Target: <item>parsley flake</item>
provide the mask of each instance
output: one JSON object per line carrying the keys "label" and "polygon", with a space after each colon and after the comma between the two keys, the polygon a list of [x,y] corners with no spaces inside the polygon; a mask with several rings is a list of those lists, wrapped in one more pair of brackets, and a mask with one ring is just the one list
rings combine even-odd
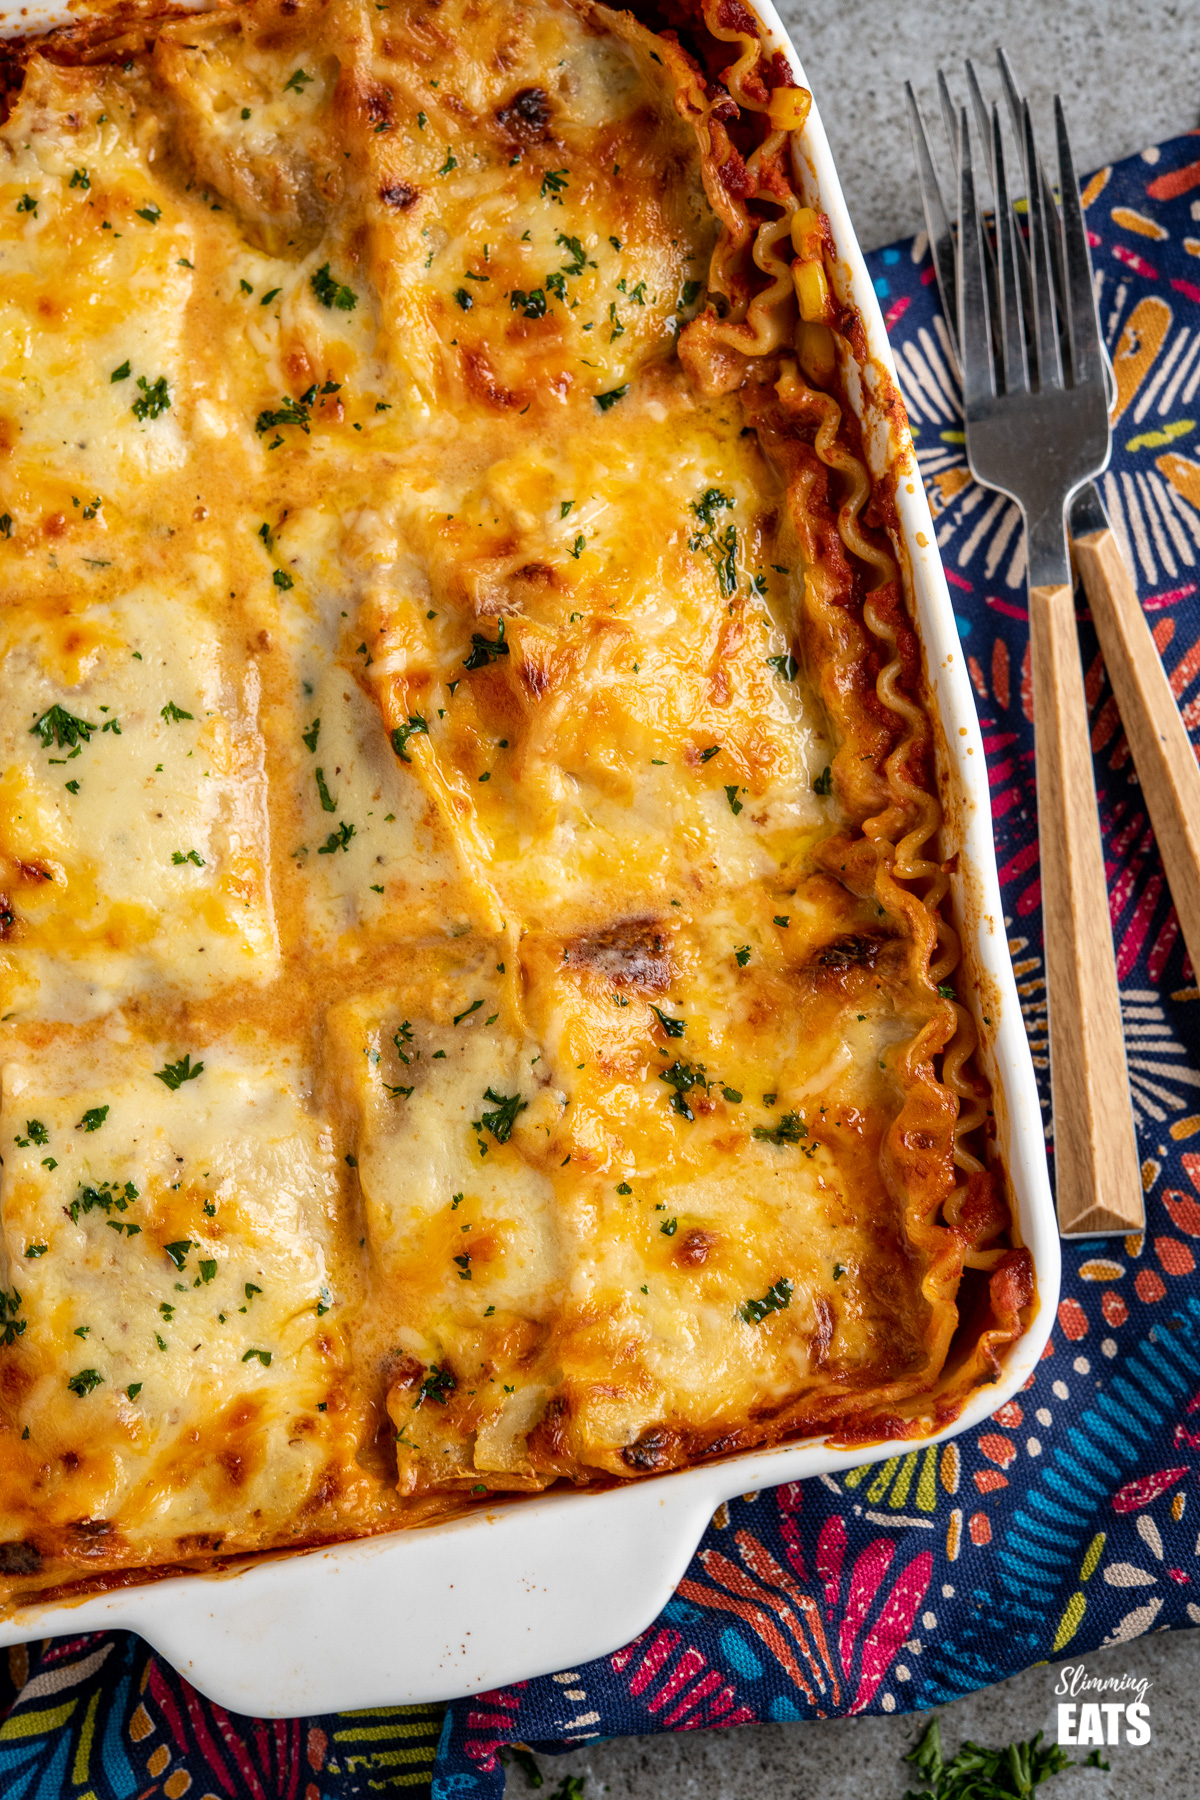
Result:
{"label": "parsley flake", "polygon": [[412,759],[407,753],[407,746],[411,737],[418,735],[428,735],[427,721],[420,715],[409,715],[405,724],[394,728],[389,736],[394,753],[401,761],[411,764]]}
{"label": "parsley flake", "polygon": [[339,283],[330,271],[330,266],[328,262],[310,278],[310,286],[318,301],[325,307],[345,311],[353,311],[357,305],[357,296],[350,287]]}
{"label": "parsley flake", "polygon": [[786,1277],[782,1277],[769,1288],[762,1299],[749,1299],[737,1308],[739,1316],[748,1324],[759,1324],[773,1312],[784,1310],[789,1306],[793,1291],[793,1285]]}
{"label": "parsley flake", "polygon": [[176,1091],[186,1082],[198,1078],[204,1070],[205,1064],[201,1061],[192,1066],[190,1059],[190,1051],[177,1063],[167,1063],[162,1070],[154,1072],[156,1078],[163,1082],[171,1091]]}

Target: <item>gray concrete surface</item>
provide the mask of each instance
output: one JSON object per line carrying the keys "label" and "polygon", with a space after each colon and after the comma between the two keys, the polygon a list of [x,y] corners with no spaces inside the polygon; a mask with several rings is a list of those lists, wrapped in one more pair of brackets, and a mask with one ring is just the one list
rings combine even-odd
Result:
{"label": "gray concrete surface", "polygon": [[[903,79],[912,78],[931,122],[937,117],[934,71],[941,60],[959,97],[966,99],[961,67],[966,55],[988,64],[998,43],[1006,47],[1045,131],[1053,92],[1062,92],[1079,167],[1089,169],[1200,124],[1200,0],[957,0],[782,0],[782,7],[826,123],[852,215],[864,248],[878,247],[920,227],[903,99]],[[880,1718],[791,1726],[774,1725],[620,1740],[543,1762],[548,1779],[540,1800],[568,1773],[583,1777],[588,1800],[860,1800],[898,1800],[915,1781],[902,1756],[923,1727],[917,1717]],[[1041,1790],[1051,1800],[1187,1800],[1200,1795],[1200,1633],[1160,1634],[1086,1658],[1089,1673],[1150,1677],[1151,1745],[1105,1749],[1112,1771],[1068,1770]],[[1054,1672],[1042,1666],[942,1709],[942,1729],[948,1751],[967,1737],[995,1747],[1055,1726]],[[515,1769],[506,1789],[510,1800],[532,1793]],[[1000,97],[991,67],[983,77],[987,93]]]}
{"label": "gray concrete surface", "polygon": [[988,97],[1000,98],[993,61],[996,45],[1005,46],[1045,133],[1049,133],[1053,92],[1062,93],[1078,167],[1088,170],[1200,124],[1200,6],[1190,0],[1000,0],[794,0],[779,1],[824,119],[852,216],[865,249],[917,231],[920,223],[904,108],[903,81],[912,79],[930,124],[938,118],[934,70],[942,63],[957,99],[966,100],[962,59],[974,58]]}
{"label": "gray concrete surface", "polygon": [[[900,1800],[907,1788],[921,1785],[903,1758],[932,1714],[808,1724],[758,1726],[610,1741],[566,1756],[540,1758],[546,1780],[537,1800],[547,1800],[566,1774],[583,1778],[583,1800]],[[1107,1746],[1100,1753],[1111,1765],[1109,1772],[1080,1766],[1065,1771],[1037,1790],[1049,1800],[1192,1800],[1200,1793],[1200,1723],[1195,1699],[1200,1667],[1200,1631],[1156,1634],[1082,1659],[1089,1675],[1146,1677],[1154,1684],[1147,1692],[1152,1737],[1147,1747]],[[967,1739],[995,1748],[1042,1731],[1054,1742],[1058,1701],[1054,1693],[1060,1665],[1038,1667],[938,1711],[947,1756]],[[509,1771],[505,1800],[533,1800],[532,1790],[515,1767]],[[1091,1751],[1073,1748],[1066,1753],[1082,1764]]]}

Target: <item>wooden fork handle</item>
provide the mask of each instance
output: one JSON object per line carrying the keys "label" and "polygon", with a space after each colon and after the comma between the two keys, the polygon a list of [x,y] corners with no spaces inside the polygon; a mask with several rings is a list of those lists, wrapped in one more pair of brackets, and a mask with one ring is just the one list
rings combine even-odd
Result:
{"label": "wooden fork handle", "polygon": [[1138,1151],[1133,1123],[1088,724],[1072,589],[1067,585],[1030,590],[1031,649],[1043,919],[1054,1112],[1056,1190],[1060,1234],[1065,1236],[1135,1231],[1143,1226],[1144,1214]]}
{"label": "wooden fork handle", "polygon": [[1074,546],[1106,666],[1124,726],[1192,965],[1200,970],[1200,768],[1119,545],[1111,529],[1078,538]]}

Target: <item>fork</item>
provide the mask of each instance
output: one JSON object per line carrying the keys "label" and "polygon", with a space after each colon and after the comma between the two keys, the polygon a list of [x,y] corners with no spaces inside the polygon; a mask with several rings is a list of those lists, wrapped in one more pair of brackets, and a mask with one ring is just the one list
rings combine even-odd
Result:
{"label": "fork", "polygon": [[968,109],[953,112],[943,77],[938,84],[957,132],[958,231],[951,230],[915,94],[906,86],[935,267],[946,289],[952,283],[957,307],[947,310],[958,340],[969,468],[977,480],[1008,495],[1023,511],[1026,529],[1037,786],[1059,1229],[1063,1236],[1130,1232],[1144,1224],[1142,1186],[1128,1080],[1067,538],[1066,509],[1073,496],[1105,468],[1111,452],[1108,399],[1085,227],[1061,102],[1054,99],[1062,220],[1036,151],[1031,115],[1000,55],[1028,196],[1028,248],[1010,206],[1004,142],[997,107],[988,115],[971,68],[970,83],[995,197],[995,243],[989,241],[977,197]]}

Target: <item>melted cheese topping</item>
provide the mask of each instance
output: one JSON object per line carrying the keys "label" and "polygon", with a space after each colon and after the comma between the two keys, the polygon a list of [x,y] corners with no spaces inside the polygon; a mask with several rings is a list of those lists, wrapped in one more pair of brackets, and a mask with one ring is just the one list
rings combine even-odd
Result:
{"label": "melted cheese topping", "polygon": [[[919,1397],[937,1382],[954,1322],[955,1238],[932,1279],[933,1213],[953,1185],[955,1096],[931,1074],[939,1000],[910,913],[835,860],[855,832],[828,770],[857,758],[819,698],[851,691],[849,651],[805,663],[800,616],[846,564],[828,504],[808,539],[737,394],[694,386],[676,346],[699,306],[718,231],[678,55],[627,16],[567,1],[263,4],[151,30],[145,53],[76,67],[36,53],[0,142],[0,472],[3,482],[0,744],[3,1323],[0,1348],[0,1560],[22,1593],[120,1568],[388,1528],[466,1494],[636,1474]],[[911,1199],[921,1157],[933,1201]]]}

